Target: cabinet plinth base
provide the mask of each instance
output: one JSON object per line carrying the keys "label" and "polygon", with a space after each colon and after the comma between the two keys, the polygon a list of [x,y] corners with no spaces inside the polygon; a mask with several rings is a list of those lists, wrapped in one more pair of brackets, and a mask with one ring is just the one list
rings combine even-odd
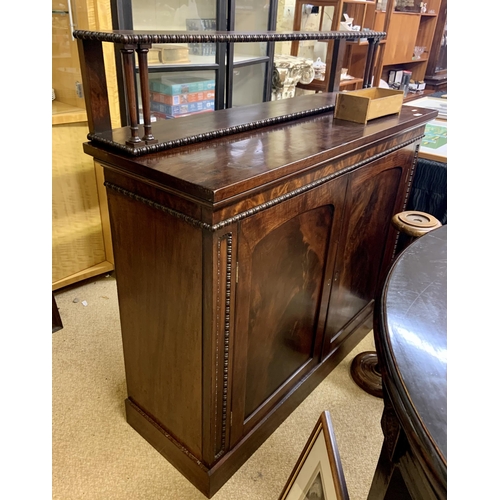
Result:
{"label": "cabinet plinth base", "polygon": [[366,318],[357,328],[348,335],[345,339],[315,370],[311,371],[269,415],[265,420],[258,424],[239,442],[232,449],[228,451],[212,466],[208,467],[195,457],[156,422],[142,411],[130,398],[125,400],[127,422],[199,490],[208,498],[211,498],[303,401],[331,372],[372,329],[373,303],[371,302],[360,315]]}
{"label": "cabinet plinth base", "polygon": [[136,405],[129,399],[125,399],[126,418],[128,423],[144,438],[155,448],[178,470],[198,488],[201,492],[210,497],[209,492],[209,471],[206,467],[184,448],[158,424],[154,420],[149,417]]}

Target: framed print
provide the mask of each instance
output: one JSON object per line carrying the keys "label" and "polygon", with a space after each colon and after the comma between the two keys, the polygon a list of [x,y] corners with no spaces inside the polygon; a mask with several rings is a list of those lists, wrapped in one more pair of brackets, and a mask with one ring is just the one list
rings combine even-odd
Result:
{"label": "framed print", "polygon": [[328,411],[324,411],[321,415],[286,484],[278,500],[349,500],[347,489],[330,415]]}

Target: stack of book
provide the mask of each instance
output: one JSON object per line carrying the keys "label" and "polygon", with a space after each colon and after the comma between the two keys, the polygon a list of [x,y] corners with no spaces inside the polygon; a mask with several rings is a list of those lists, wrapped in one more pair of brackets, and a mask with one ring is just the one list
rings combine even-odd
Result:
{"label": "stack of book", "polygon": [[152,116],[162,119],[175,118],[214,110],[215,96],[215,80],[211,80],[193,77],[168,77],[164,76],[159,79],[150,80],[151,110]]}

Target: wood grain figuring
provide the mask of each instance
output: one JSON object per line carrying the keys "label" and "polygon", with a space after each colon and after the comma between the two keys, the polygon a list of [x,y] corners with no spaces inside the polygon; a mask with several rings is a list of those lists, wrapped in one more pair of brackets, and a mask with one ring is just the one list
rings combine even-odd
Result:
{"label": "wood grain figuring", "polygon": [[[201,285],[201,231],[177,219],[115,193],[110,193],[109,200],[116,265],[117,287],[120,304],[124,357],[129,399],[165,428],[197,457],[201,459],[202,386],[201,381],[202,357],[201,310],[202,306]],[[140,242],[138,252],[129,250]]]}
{"label": "wood grain figuring", "polygon": [[73,145],[84,141],[87,133],[87,123],[54,126],[52,136],[52,232],[53,236],[52,245],[52,281],[57,281],[103,262],[106,256],[105,252],[93,160]]}
{"label": "wood grain figuring", "polygon": [[245,416],[249,415],[313,355],[316,321],[329,233],[333,219],[333,208],[327,206],[306,212],[279,226],[259,241],[254,235],[253,241],[258,241],[252,253],[252,277],[250,295],[250,308],[248,332]]}
{"label": "wood grain figuring", "polygon": [[[83,83],[87,97],[87,107],[90,132],[95,135],[93,139],[115,147],[132,155],[137,156],[163,150],[164,140],[154,139],[149,126],[148,109],[145,110],[145,143],[137,140],[137,123],[135,105],[137,94],[130,81],[129,56],[125,62],[125,73],[127,81],[127,99],[129,114],[126,121],[130,123],[131,136],[126,139],[125,143],[115,142],[111,139],[98,136],[103,132],[111,131],[107,108],[110,102],[104,92],[107,87],[103,59],[103,42],[109,42],[122,49],[143,51],[141,47],[151,47],[151,44],[166,43],[203,43],[210,42],[223,44],[244,43],[270,42],[294,40],[335,40],[331,69],[335,76],[328,84],[327,91],[338,91],[340,81],[339,74],[347,39],[352,40],[367,38],[369,42],[368,58],[371,60],[374,48],[385,34],[368,30],[362,32],[328,31],[322,30],[310,33],[296,32],[277,32],[273,31],[251,32],[215,31],[204,33],[180,31],[163,31],[155,32],[135,30],[88,30],[76,29],[73,34],[78,41],[81,68],[84,76]],[[364,86],[368,86],[373,67],[370,63],[365,70]],[[141,71],[143,88],[147,87],[147,71]],[[146,52],[141,61],[147,62]]]}
{"label": "wood grain figuring", "polygon": [[386,249],[386,241],[393,241],[396,236],[390,223],[391,217],[404,203],[406,191],[402,182],[406,175],[408,166],[404,170],[401,165],[407,165],[409,158],[396,152],[388,157],[373,163],[370,169],[360,170],[352,175],[348,187],[348,203],[345,208],[345,218],[350,221],[341,243],[335,271],[335,288],[333,302],[335,306],[329,309],[326,335],[330,342],[338,341],[343,329],[353,317],[363,309],[374,297],[381,274],[388,261],[383,254],[390,254],[392,249]]}
{"label": "wood grain figuring", "polygon": [[[112,29],[111,3],[106,0],[75,0],[76,18],[77,29],[90,30],[108,30]],[[120,118],[118,88],[114,51],[112,45],[105,45],[103,49],[106,80],[111,118],[111,127],[120,127]],[[77,62],[79,66],[79,60]]]}
{"label": "wood grain figuring", "polygon": [[110,129],[111,125],[111,121],[109,103],[107,92],[107,84],[105,76],[105,69],[104,56],[101,43],[91,40],[78,40],[80,59],[80,65],[83,71],[83,83],[86,94],[86,106],[88,117],[89,133],[99,132]]}
{"label": "wood grain figuring", "polygon": [[[176,128],[169,126],[167,120],[160,120],[154,123],[154,133],[159,143],[132,148],[127,144],[131,131],[129,126],[114,130],[103,128],[98,130],[91,129],[89,137],[94,143],[134,156],[141,156],[147,154],[152,154],[192,144],[206,143],[206,141],[254,130],[308,116],[316,115],[333,109],[336,98],[335,94],[328,94],[317,97],[311,105],[312,96],[303,96],[296,106],[290,104],[289,99],[285,99],[262,104],[228,109],[225,117],[211,113],[205,113],[183,117],[183,121],[178,119]],[[81,62],[94,77],[87,82],[90,93],[96,96],[91,109],[95,108],[96,118],[102,116],[102,111],[96,103],[101,103],[102,107],[106,109],[106,100],[94,89],[99,89],[99,81],[95,81],[102,67],[96,65],[96,59],[99,55],[99,47],[95,41],[84,40],[79,42],[85,45],[89,57]],[[143,134],[144,127],[139,125],[139,131]],[[128,100],[133,98],[130,94]]]}
{"label": "wood grain figuring", "polygon": [[[107,187],[139,201],[180,218],[193,225],[212,231],[218,230],[254,214],[267,209],[295,196],[301,194],[338,177],[347,171],[359,168],[373,160],[387,155],[408,145],[423,137],[424,126],[390,140],[380,142],[371,150],[372,156],[365,153],[348,155],[334,163],[328,162],[319,166],[315,165],[308,174],[300,174],[294,179],[281,186],[277,187],[276,183],[270,183],[268,188],[263,191],[247,191],[245,200],[241,196],[232,198],[233,204],[227,208],[224,203],[222,209],[213,214],[213,218],[207,217],[208,212],[204,212],[204,217],[191,210],[192,206],[182,203],[182,200],[163,194],[169,201],[169,207],[154,201],[147,196],[148,189],[144,189],[145,186],[134,186],[133,181],[122,178],[121,185],[129,184],[129,189],[122,188],[112,182],[116,178],[114,172],[109,172],[108,177],[111,182],[104,182]],[[183,206],[186,212],[179,212],[174,206]],[[146,194],[146,198],[138,193]]]}
{"label": "wood grain figuring", "polygon": [[239,266],[236,330],[242,332],[235,341],[235,365],[241,367],[234,381],[234,391],[241,396],[232,402],[234,421],[231,437],[233,444],[250,430],[289,389],[319,362],[325,310],[322,301],[328,296],[334,257],[341,224],[341,213],[346,179],[342,177],[328,185],[323,185],[310,192],[251,217],[242,222],[238,256]]}

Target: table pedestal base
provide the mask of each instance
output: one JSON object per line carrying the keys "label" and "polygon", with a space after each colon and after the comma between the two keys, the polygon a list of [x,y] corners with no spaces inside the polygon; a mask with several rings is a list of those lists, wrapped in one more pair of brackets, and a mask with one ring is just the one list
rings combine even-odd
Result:
{"label": "table pedestal base", "polygon": [[359,354],[354,358],[351,364],[351,375],[358,386],[362,388],[366,392],[376,397],[382,398],[382,383],[381,374],[379,369],[377,353],[374,351],[367,351]]}

